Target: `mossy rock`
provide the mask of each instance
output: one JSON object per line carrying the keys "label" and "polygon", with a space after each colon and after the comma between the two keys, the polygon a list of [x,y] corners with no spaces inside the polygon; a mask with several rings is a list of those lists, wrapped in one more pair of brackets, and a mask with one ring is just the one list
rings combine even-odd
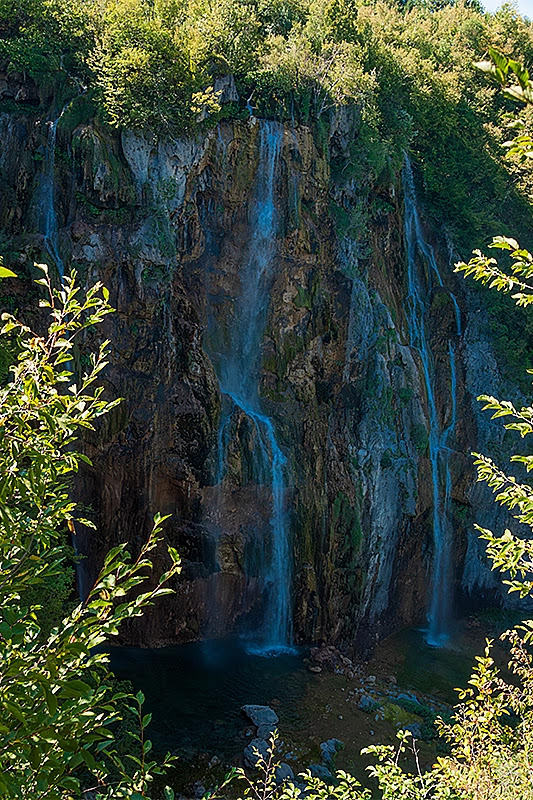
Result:
{"label": "mossy rock", "polygon": [[409,711],[393,702],[387,702],[382,705],[382,711],[384,719],[395,725],[399,728],[412,724],[416,724],[423,725],[425,721],[423,717]]}

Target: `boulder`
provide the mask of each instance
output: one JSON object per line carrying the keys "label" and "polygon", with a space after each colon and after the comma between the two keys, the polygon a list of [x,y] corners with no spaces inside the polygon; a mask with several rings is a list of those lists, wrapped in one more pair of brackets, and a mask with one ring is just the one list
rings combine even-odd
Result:
{"label": "boulder", "polygon": [[329,782],[333,780],[333,775],[328,768],[321,764],[312,764],[309,766],[309,770],[312,776],[313,777],[318,778],[326,782]]}
{"label": "boulder", "polygon": [[273,732],[277,727],[279,720],[278,716],[275,711],[268,706],[252,705],[244,705],[241,710],[250,719],[257,728],[257,737],[261,739],[269,739]]}
{"label": "boulder", "polygon": [[415,703],[419,705],[421,705],[419,700],[415,695],[406,693],[401,693],[396,696],[397,701],[398,700],[403,701],[407,701]]}
{"label": "boulder", "polygon": [[332,738],[320,744],[320,750],[324,764],[331,766],[333,765],[334,759],[337,753],[344,748],[344,743],[336,738]]}
{"label": "boulder", "polygon": [[358,709],[366,712],[370,712],[374,706],[374,702],[370,695],[363,694],[358,704]]}
{"label": "boulder", "polygon": [[269,744],[265,739],[257,737],[253,739],[244,750],[244,765],[250,769],[256,769],[261,758],[265,761],[268,757],[268,750]]}
{"label": "boulder", "polygon": [[412,735],[414,739],[422,739],[422,731],[421,724],[415,722],[402,726],[402,729],[409,731]]}
{"label": "boulder", "polygon": [[288,764],[284,763],[280,763],[275,770],[275,777],[276,783],[280,784],[286,781],[290,781],[294,780],[294,772]]}

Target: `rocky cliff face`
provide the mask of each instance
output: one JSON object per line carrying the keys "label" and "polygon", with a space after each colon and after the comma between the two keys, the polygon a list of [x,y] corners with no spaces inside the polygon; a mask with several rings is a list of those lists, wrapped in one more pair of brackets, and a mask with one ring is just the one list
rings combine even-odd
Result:
{"label": "rocky cliff face", "polygon": [[[256,551],[270,537],[271,488],[257,481],[251,463],[256,434],[245,413],[232,409],[223,474],[219,469],[220,421],[224,403],[215,369],[217,356],[231,332],[235,303],[250,243],[262,121],[222,122],[215,128],[191,138],[163,139],[140,133],[113,134],[93,121],[75,125],[68,113],[57,129],[52,172],[58,246],[64,263],[75,266],[82,282],[104,281],[117,312],[82,344],[89,349],[98,335],[112,341],[112,360],[104,376],[109,393],[125,400],[85,445],[94,465],[81,476],[76,492],[92,509],[99,532],[79,535],[79,547],[87,556],[78,573],[84,592],[108,548],[127,539],[135,549],[146,536],[154,513],[172,514],[164,533],[183,558],[183,572],[171,596],[129,633],[130,640],[150,646],[222,635],[253,627],[261,613],[263,583]],[[293,620],[295,640],[357,643],[364,648],[394,629],[423,620],[428,607],[434,549],[427,389],[418,353],[410,344],[406,312],[407,283],[401,175],[385,187],[331,174],[331,164],[347,158],[348,142],[357,148],[357,118],[333,120],[331,139],[320,147],[309,128],[284,128],[275,173],[277,228],[274,260],[260,349],[259,398],[285,458],[283,504],[291,539]],[[452,483],[448,513],[453,521],[451,592],[476,592],[491,589],[489,574],[470,534],[472,505],[480,505],[467,452],[494,439],[499,429],[481,422],[472,397],[486,389],[490,344],[473,300],[454,282],[445,246],[433,241],[445,284],[431,291],[427,320],[434,360],[438,414],[444,426],[452,413],[447,348],[453,338],[454,312],[449,293],[457,295],[465,333],[457,343],[457,424],[449,440]],[[6,256],[30,281],[32,260],[44,258],[43,188],[50,143],[46,119],[29,110],[0,116],[1,227]],[[14,294],[3,301],[28,308],[35,290],[13,283]],[[353,228],[357,209],[365,214],[364,226]],[[83,347],[77,358],[81,367],[87,355]]]}

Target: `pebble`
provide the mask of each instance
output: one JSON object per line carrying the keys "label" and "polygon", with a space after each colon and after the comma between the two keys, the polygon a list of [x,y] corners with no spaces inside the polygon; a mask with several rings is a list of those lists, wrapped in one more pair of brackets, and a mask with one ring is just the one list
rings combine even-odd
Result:
{"label": "pebble", "polygon": [[309,671],[317,674],[322,672],[322,668],[320,666],[316,665],[309,667]]}

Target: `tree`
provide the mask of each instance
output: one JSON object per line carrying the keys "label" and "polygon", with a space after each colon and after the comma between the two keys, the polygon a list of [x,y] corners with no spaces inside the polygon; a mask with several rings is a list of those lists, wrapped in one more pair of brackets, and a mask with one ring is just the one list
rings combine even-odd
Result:
{"label": "tree", "polygon": [[[72,561],[72,550],[67,543],[67,532],[91,523],[80,517],[70,497],[69,482],[86,456],[75,449],[78,436],[120,401],[106,401],[96,381],[106,365],[107,341],[92,357],[87,373],[75,377],[70,368],[77,334],[101,321],[111,310],[108,291],[99,283],[89,287],[82,298],[74,270],[58,290],[52,287],[46,265],[38,265],[45,275],[38,282],[48,293],[41,305],[49,310],[50,322],[43,336],[4,313],[1,335],[15,337],[19,354],[8,383],[0,392],[0,794],[5,797],[54,799],[80,797],[82,774],[99,797],[144,797],[153,772],[162,768],[147,759],[151,744],[144,740],[144,729],[150,719],[142,713],[142,695],[132,698],[113,689],[104,652],[96,652],[126,619],[140,615],[157,597],[170,591],[164,584],[179,571],[179,556],[169,547],[170,567],[153,588],[138,591],[151,572],[150,552],[159,544],[163,518],[156,515],[154,529],[134,560],[122,544],[106,555],[104,566],[86,601],[78,604],[51,628],[41,623],[43,610],[35,600],[46,581],[57,580]],[[121,761],[115,749],[113,727],[128,706],[140,722],[140,742],[132,744],[131,769]]]}

